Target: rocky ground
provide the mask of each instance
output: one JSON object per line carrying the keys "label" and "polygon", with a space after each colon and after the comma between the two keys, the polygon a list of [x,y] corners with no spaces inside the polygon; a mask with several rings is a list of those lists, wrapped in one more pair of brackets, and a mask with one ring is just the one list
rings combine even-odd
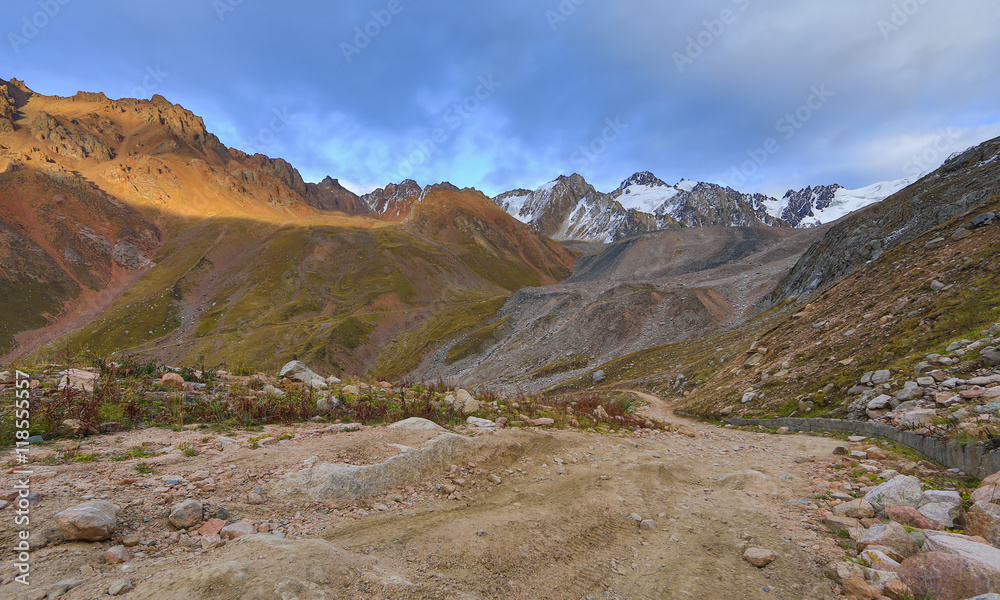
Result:
{"label": "rocky ground", "polygon": [[[14,581],[15,526],[0,532],[1,598],[91,599],[110,593],[135,599],[318,598],[836,598],[840,593],[863,597],[878,584],[893,592],[892,576],[863,570],[858,554],[885,525],[859,501],[884,480],[912,483],[910,473],[969,504],[973,481],[871,442],[723,428],[677,418],[657,398],[643,395],[649,417],[674,421],[673,430],[638,429],[627,433],[594,433],[570,430],[458,427],[450,434],[417,426],[389,427],[312,423],[224,435],[192,425],[178,432],[155,428],[55,442],[32,448],[30,586]],[[0,477],[3,503],[16,502],[13,470]],[[889,513],[912,527],[926,524],[902,509]],[[326,473],[327,487],[304,485],[314,471]],[[919,483],[903,501],[919,505],[925,492]],[[12,523],[16,506],[4,503],[0,518]],[[326,463],[351,465],[344,473],[321,471]],[[427,441],[463,439],[447,447]],[[92,516],[80,529],[79,512]],[[63,513],[88,501],[91,507]],[[97,541],[65,539],[83,535]]]}

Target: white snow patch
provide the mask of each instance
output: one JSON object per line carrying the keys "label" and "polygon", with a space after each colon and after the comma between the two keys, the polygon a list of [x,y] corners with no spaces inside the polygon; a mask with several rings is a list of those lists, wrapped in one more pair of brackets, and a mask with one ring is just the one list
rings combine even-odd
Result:
{"label": "white snow patch", "polygon": [[677,188],[668,186],[631,185],[622,192],[615,200],[621,204],[625,209],[632,209],[646,213],[653,214],[656,209],[680,193]]}
{"label": "white snow patch", "polygon": [[679,189],[687,192],[691,192],[698,183],[693,181],[684,179],[679,182],[675,187]]}
{"label": "white snow patch", "polygon": [[915,182],[919,178],[904,178],[897,180],[879,183],[853,190],[849,190],[842,188],[836,191],[833,200],[829,206],[822,210],[813,209],[813,216],[807,217],[800,222],[799,227],[812,227],[837,220],[853,212],[879,202],[894,194]]}

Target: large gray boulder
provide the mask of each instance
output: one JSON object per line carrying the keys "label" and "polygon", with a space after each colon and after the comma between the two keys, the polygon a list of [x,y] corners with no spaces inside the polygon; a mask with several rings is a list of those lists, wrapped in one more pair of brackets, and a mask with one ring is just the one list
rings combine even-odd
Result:
{"label": "large gray boulder", "polygon": [[307,367],[303,362],[297,360],[289,362],[283,366],[279,373],[279,377],[281,377],[300,382],[308,386],[318,389],[325,389],[328,387],[326,380]]}
{"label": "large gray boulder", "polygon": [[874,488],[864,496],[865,501],[872,505],[877,512],[883,511],[886,506],[908,506],[914,508],[919,508],[923,494],[922,484],[918,478],[911,476],[900,475]]}

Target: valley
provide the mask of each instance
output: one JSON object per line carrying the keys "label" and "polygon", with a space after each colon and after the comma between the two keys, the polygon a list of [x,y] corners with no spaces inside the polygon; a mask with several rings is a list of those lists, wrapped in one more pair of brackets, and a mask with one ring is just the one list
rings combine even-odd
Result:
{"label": "valley", "polygon": [[[642,170],[605,194],[577,173],[491,197],[477,189],[407,179],[358,195],[331,174],[312,184],[285,160],[226,147],[199,116],[159,95],[143,101],[84,92],[68,97],[41,95],[14,78],[0,83],[0,441],[14,451],[0,478],[0,519],[28,507],[37,526],[25,551],[36,565],[30,590],[15,580],[15,529],[0,532],[0,598],[90,600],[107,594],[137,599],[510,598],[965,598],[1000,589],[1000,482],[981,465],[954,467],[977,451],[994,461],[1000,411],[1000,137],[951,156],[931,173],[851,190],[823,183],[776,197],[688,179],[672,185]],[[805,432],[815,420],[765,428],[762,418],[837,418],[845,433]],[[31,496],[18,494],[18,452],[32,456]],[[918,442],[895,443],[850,429],[912,433]],[[10,408],[26,392],[30,423]]]}

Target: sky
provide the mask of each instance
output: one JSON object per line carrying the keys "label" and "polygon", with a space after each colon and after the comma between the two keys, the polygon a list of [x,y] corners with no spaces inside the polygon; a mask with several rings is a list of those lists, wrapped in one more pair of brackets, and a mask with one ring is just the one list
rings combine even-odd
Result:
{"label": "sky", "polygon": [[423,185],[444,181],[495,195],[514,188],[534,188],[562,174],[580,173],[601,191],[611,191],[635,171],[651,171],[669,184],[685,179],[720,183],[744,191],[782,195],[785,190],[838,182],[850,189],[933,170],[951,154],[1000,134],[1000,4],[994,0],[827,0],[726,0],[677,2],[638,0],[508,0],[497,2],[426,0],[303,1],[231,0],[7,0],[0,28],[0,78],[19,78],[40,94],[59,95],[98,90],[113,98],[163,96],[203,117],[208,128],[227,145],[289,160],[309,182],[332,176],[357,193],[410,177]]}

